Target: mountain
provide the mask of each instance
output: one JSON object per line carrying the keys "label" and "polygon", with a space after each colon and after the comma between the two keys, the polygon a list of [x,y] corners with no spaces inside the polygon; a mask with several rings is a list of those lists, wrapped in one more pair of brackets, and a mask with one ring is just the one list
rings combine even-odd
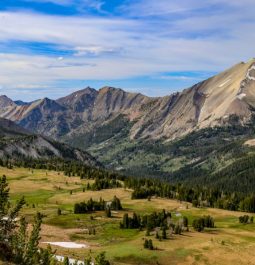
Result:
{"label": "mountain", "polygon": [[68,96],[55,101],[47,98],[30,103],[22,104],[13,101],[4,96],[0,97],[0,105],[1,107],[0,116],[11,120],[35,132],[50,136],[56,138],[64,136],[68,138],[68,136],[79,135],[85,132],[93,131],[96,128],[111,122],[121,114],[128,122],[132,124],[129,135],[131,139],[141,139],[145,138],[158,139],[162,138],[171,139],[182,136],[192,131],[217,125],[223,125],[230,122],[229,121],[233,115],[238,117],[240,123],[244,123],[249,120],[253,112],[255,105],[255,58],[246,63],[240,63],[225,71],[209,79],[199,83],[188,89],[168,96],[156,98],[150,98],[138,93],[131,93],[118,89],[110,87],[104,87],[98,91],[88,87],[86,89],[75,92]]}
{"label": "mountain", "polygon": [[8,137],[14,137],[21,136],[30,135],[31,133],[20,126],[19,126],[13,122],[12,121],[1,118],[0,119],[0,136],[1,138]]}
{"label": "mountain", "polygon": [[42,136],[33,134],[32,133],[11,121],[1,118],[0,119],[0,158],[3,159],[9,158],[17,160],[18,159],[25,158],[42,159],[46,160],[54,158],[58,158],[66,160],[74,160],[82,162],[90,166],[100,166],[100,164],[90,155],[84,151],[70,147],[66,144],[60,143]]}
{"label": "mountain", "polygon": [[[178,171],[183,170],[193,172],[189,167],[196,168],[201,160],[206,168],[218,169],[219,157],[227,161],[221,163],[222,167],[230,163],[231,155],[227,156],[221,152],[227,144],[232,143],[247,151],[242,142],[253,138],[253,126],[255,103],[255,58],[246,63],[242,62],[221,73],[180,92],[175,93],[168,96],[151,98],[138,93],[132,93],[111,87],[104,87],[98,91],[89,87],[62,98],[55,100],[46,98],[26,104],[18,104],[4,96],[0,98],[0,116],[11,120],[25,128],[37,133],[57,139],[83,149],[88,150],[107,166],[136,175],[168,176],[177,181]],[[200,140],[196,150],[192,147],[190,138],[197,142],[197,136]],[[218,157],[212,161],[211,157],[219,150]],[[208,158],[205,162],[204,158]]]}

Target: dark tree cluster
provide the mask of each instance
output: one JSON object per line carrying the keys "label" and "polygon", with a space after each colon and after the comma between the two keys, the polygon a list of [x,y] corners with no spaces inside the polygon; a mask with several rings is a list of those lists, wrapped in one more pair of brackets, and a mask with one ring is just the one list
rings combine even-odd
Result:
{"label": "dark tree cluster", "polygon": [[145,228],[149,231],[150,231],[157,227],[163,227],[167,226],[167,218],[171,218],[171,213],[167,212],[163,209],[160,213],[155,212],[151,214],[141,216],[135,213],[133,213],[133,217],[129,217],[127,213],[123,215],[123,220],[120,224],[120,228],[125,229],[135,229],[139,228],[140,229]]}
{"label": "dark tree cluster", "polygon": [[107,213],[107,217],[109,214],[109,218],[111,214],[110,211],[111,210],[122,210],[122,208],[121,201],[115,195],[113,199],[113,200],[109,202],[107,202],[101,198],[100,199],[99,201],[94,201],[92,198],[86,202],[76,203],[74,206],[74,212],[75,214],[79,214],[90,213],[96,211],[106,211]]}
{"label": "dark tree cluster", "polygon": [[147,240],[149,239],[145,239],[144,242],[144,248],[146,249],[153,250],[154,248],[153,243],[151,239]]}
{"label": "dark tree cluster", "polygon": [[244,216],[240,216],[239,219],[239,223],[245,224],[249,223],[253,223],[253,217],[249,217],[248,215],[242,215]]}
{"label": "dark tree cluster", "polygon": [[110,189],[122,187],[121,183],[118,180],[114,179],[106,179],[108,178],[100,179],[96,178],[95,181],[90,187],[91,190],[98,191],[104,189]]}
{"label": "dark tree cluster", "polygon": [[212,228],[216,227],[214,225],[214,219],[210,216],[206,216],[196,219],[193,220],[193,224],[192,225],[195,230],[199,232],[201,232],[205,229],[203,228]]}
{"label": "dark tree cluster", "polygon": [[177,199],[177,200],[190,202],[196,207],[210,207],[224,209],[228,210],[239,211],[255,212],[255,195],[249,195],[241,193],[233,192],[225,192],[222,190],[212,188],[208,188],[201,186],[194,187],[192,188],[186,185],[179,184],[175,185],[169,184],[168,182],[157,179],[142,179],[144,178],[137,179],[129,177],[124,180],[125,187],[130,188],[134,190],[132,194],[132,199],[145,199],[150,198],[153,196],[172,199]]}

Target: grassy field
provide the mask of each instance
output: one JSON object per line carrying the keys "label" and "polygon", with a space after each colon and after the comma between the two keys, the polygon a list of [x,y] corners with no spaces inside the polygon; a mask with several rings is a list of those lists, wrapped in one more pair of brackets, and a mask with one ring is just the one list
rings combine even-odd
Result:
{"label": "grassy field", "polygon": [[[41,246],[46,247],[45,242],[63,242],[70,241],[88,245],[88,249],[68,249],[54,246],[58,255],[65,255],[81,260],[89,254],[94,255],[105,250],[108,258],[116,265],[132,265],[159,264],[163,265],[178,264],[255,264],[254,248],[255,244],[255,224],[239,224],[238,217],[245,213],[206,208],[198,209],[187,203],[171,200],[156,198],[149,200],[131,200],[131,191],[122,188],[97,191],[83,191],[83,187],[87,186],[88,180],[81,180],[76,177],[65,177],[62,172],[57,172],[41,170],[32,170],[16,168],[12,169],[0,168],[0,175],[6,174],[10,187],[10,193],[12,202],[24,194],[27,204],[21,212],[31,222],[35,212],[39,211],[45,215],[41,236]],[[146,231],[130,230],[123,230],[118,227],[124,212],[144,214],[163,210],[171,211],[173,218],[177,220],[180,214],[188,217],[190,225],[194,218],[210,214],[215,220],[216,229],[208,229],[201,233],[195,232],[191,227],[189,232],[185,232],[181,235],[174,235],[167,240],[159,241],[152,232],[150,237],[157,250],[144,250],[143,245]],[[104,212],[96,212],[92,214],[72,214],[74,202],[82,202],[91,198],[95,200],[101,197],[105,200],[111,200],[115,194],[120,199],[123,207],[123,211],[113,212],[113,218],[106,218]],[[95,228],[97,234],[93,235],[87,234],[89,228]],[[61,216],[57,214],[58,207],[62,212]]]}

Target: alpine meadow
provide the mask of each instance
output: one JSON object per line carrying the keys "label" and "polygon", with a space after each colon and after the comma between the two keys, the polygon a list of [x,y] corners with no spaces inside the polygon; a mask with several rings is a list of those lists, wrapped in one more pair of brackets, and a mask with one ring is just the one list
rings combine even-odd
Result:
{"label": "alpine meadow", "polygon": [[234,265],[255,265],[255,57],[254,43],[255,39],[255,2],[251,0],[236,1],[216,0],[89,0],[3,0],[0,7],[0,265]]}

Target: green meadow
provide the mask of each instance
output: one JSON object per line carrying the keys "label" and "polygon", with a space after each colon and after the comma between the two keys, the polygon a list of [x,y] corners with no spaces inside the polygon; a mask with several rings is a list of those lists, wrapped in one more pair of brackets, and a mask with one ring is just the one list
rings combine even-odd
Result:
{"label": "green meadow", "polygon": [[[41,233],[41,246],[46,248],[45,242],[73,242],[86,244],[89,248],[71,249],[53,246],[57,254],[74,258],[81,260],[88,255],[93,256],[104,250],[112,264],[120,265],[157,264],[163,265],[176,264],[255,264],[254,248],[255,244],[255,224],[240,224],[238,217],[245,213],[208,208],[195,208],[189,203],[152,197],[151,200],[131,200],[132,191],[121,188],[103,190],[99,191],[83,190],[89,181],[91,184],[94,180],[82,180],[77,177],[67,177],[61,172],[41,170],[32,170],[21,168],[6,169],[0,167],[0,175],[6,174],[10,187],[11,202],[16,201],[20,196],[25,196],[26,204],[22,212],[29,222],[32,222],[33,215],[39,211],[45,215]],[[151,232],[150,236],[146,236],[146,231],[135,229],[120,229],[120,223],[125,212],[131,216],[135,212],[141,215],[163,210],[171,212],[174,223],[185,215],[189,221],[189,231],[184,231],[181,236],[169,233],[166,240],[155,239],[155,232]],[[85,201],[90,199],[97,200],[101,198],[107,201],[111,200],[115,194],[120,199],[123,207],[122,211],[112,211],[112,218],[107,218],[104,212],[94,212],[90,214],[73,214],[74,203]],[[212,229],[206,229],[201,233],[194,231],[191,225],[193,220],[204,215],[209,215],[214,218],[216,227]],[[155,250],[143,249],[144,238],[152,239]],[[94,234],[88,233],[92,229],[96,230]],[[61,215],[57,212],[61,209]]]}

